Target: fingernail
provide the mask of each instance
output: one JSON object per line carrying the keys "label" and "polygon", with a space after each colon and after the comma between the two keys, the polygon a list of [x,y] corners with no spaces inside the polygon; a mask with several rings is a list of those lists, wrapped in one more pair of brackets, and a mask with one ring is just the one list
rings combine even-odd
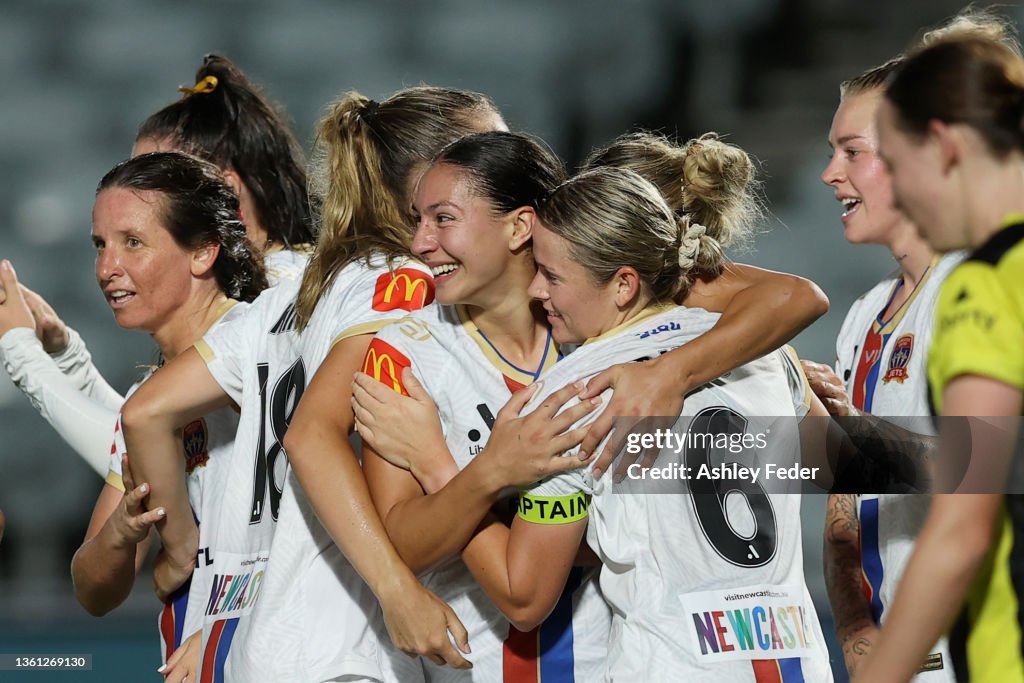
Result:
{"label": "fingernail", "polygon": [[588,456],[586,452],[582,450],[578,451],[578,456],[579,460],[586,460]]}
{"label": "fingernail", "polygon": [[166,512],[167,511],[163,508],[159,508],[154,512],[158,515],[157,516],[161,517],[165,516]]}
{"label": "fingernail", "polygon": [[167,668],[167,664],[165,664],[160,667],[157,670],[158,673],[163,674]]}
{"label": "fingernail", "polygon": [[602,401],[601,397],[599,395],[598,397],[592,398],[590,401],[591,405],[595,406],[599,405]]}
{"label": "fingernail", "polygon": [[592,471],[595,479],[600,479],[603,473],[601,469],[597,467],[595,467]]}
{"label": "fingernail", "polygon": [[148,493],[149,489],[148,484],[143,483],[139,488],[142,494]]}

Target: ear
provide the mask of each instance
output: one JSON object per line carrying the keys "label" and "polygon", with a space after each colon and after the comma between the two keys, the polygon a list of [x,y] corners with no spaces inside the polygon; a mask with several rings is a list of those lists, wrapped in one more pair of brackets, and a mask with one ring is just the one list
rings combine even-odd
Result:
{"label": "ear", "polygon": [[241,198],[244,186],[244,184],[238,174],[234,170],[228,169],[223,171],[223,176],[225,181],[231,188],[237,197]]}
{"label": "ear", "polygon": [[935,143],[940,167],[944,175],[948,174],[951,170],[959,164],[962,159],[965,140],[961,130],[937,119],[932,119],[928,125],[928,139]]}
{"label": "ear", "polygon": [[625,308],[632,304],[640,294],[641,286],[641,280],[637,271],[632,266],[624,266],[619,268],[609,284],[613,288],[612,291],[615,303],[619,308]]}
{"label": "ear", "polygon": [[219,254],[220,245],[216,243],[211,243],[201,246],[193,251],[190,261],[190,269],[193,276],[198,278],[206,275],[211,272],[215,262]]}
{"label": "ear", "polygon": [[509,241],[509,248],[514,251],[524,246],[530,241],[537,218],[536,211],[531,207],[522,207],[513,211],[512,218],[512,232]]}

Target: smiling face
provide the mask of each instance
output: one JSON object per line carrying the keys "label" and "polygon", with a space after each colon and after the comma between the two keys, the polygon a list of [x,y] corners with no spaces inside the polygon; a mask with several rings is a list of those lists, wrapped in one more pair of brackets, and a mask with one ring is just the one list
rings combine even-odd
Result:
{"label": "smiling face", "polygon": [[875,117],[883,95],[878,88],[845,96],[835,114],[829,134],[829,143],[832,148],[832,156],[821,177],[823,182],[833,188],[837,199],[843,204],[842,221],[845,227],[845,238],[853,244],[871,243],[888,245],[904,216],[894,207],[890,177],[878,152],[879,143]]}
{"label": "smiling face", "polygon": [[413,205],[417,228],[412,244],[412,253],[430,269],[434,277],[436,298],[440,303],[451,304],[458,303],[476,305],[486,308],[508,290],[502,279],[508,268],[512,257],[513,223],[511,216],[496,214],[490,201],[475,194],[467,172],[449,164],[439,163],[430,168],[420,181]]}
{"label": "smiling face", "polygon": [[94,204],[92,238],[96,251],[96,273],[97,281],[114,313],[117,324],[127,329],[135,329],[155,334],[169,322],[177,310],[188,301],[192,288],[192,252],[182,249],[163,226],[161,212],[163,199],[161,193],[113,187],[101,191]]}
{"label": "smiling face", "polygon": [[533,233],[533,250],[538,272],[530,285],[529,294],[543,305],[554,339],[560,343],[579,343],[602,334],[618,324],[620,311],[616,304],[616,289],[614,281],[604,285],[596,284],[590,274],[578,263],[571,258],[567,241],[540,224],[536,224]]}

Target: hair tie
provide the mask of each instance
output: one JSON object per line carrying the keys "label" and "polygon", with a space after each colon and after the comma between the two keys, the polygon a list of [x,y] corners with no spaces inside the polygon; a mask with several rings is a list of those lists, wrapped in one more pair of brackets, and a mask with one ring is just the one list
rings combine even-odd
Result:
{"label": "hair tie", "polygon": [[681,233],[680,244],[678,251],[678,263],[681,268],[687,270],[693,267],[699,254],[700,248],[700,240],[706,233],[706,227],[700,224],[689,222],[689,218],[684,219],[686,223],[685,227],[680,230]]}
{"label": "hair tie", "polygon": [[378,102],[372,99],[371,98],[363,107],[360,113],[360,118],[369,124],[376,117],[379,106]]}
{"label": "hair tie", "polygon": [[178,91],[184,93],[184,96],[187,97],[198,94],[207,94],[213,92],[216,88],[218,84],[218,80],[216,76],[209,75],[199,80],[193,87],[183,86],[178,87]]}

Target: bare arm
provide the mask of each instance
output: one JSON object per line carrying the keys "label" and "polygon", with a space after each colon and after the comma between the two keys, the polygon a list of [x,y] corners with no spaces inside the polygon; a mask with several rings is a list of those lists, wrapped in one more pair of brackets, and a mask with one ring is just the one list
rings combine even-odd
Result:
{"label": "bare arm", "polygon": [[[799,277],[737,264],[729,264],[725,272],[713,280],[696,282],[684,301],[684,305],[722,312],[722,317],[711,330],[683,346],[642,364],[620,364],[607,369],[590,380],[583,397],[594,397],[611,386],[614,390],[608,409],[598,419],[581,446],[583,452],[592,454],[611,430],[615,416],[636,416],[679,415],[686,393],[728,371],[762,356],[781,346],[828,310],[828,300],[814,283]],[[606,469],[620,445],[615,438],[605,450],[595,468],[597,475]]]}
{"label": "bare arm", "polygon": [[[992,494],[936,495],[927,519],[907,566],[877,643],[859,670],[856,681],[906,681],[917,671],[932,646],[946,629],[962,606],[969,586],[990,548],[996,531],[1003,496]],[[1001,382],[973,375],[963,375],[950,382],[943,393],[944,415],[1020,416],[1022,408],[1022,391]],[[972,453],[994,463],[1008,463],[1018,435],[999,430],[978,429],[976,424],[972,429]],[[940,446],[944,451],[954,439],[947,440],[944,428],[940,435]]]}
{"label": "bare arm", "polygon": [[469,665],[448,640],[448,632],[453,633],[465,652],[466,633],[450,608],[423,588],[395,550],[373,505],[365,478],[349,441],[353,423],[350,387],[354,374],[360,367],[372,336],[360,335],[337,342],[306,388],[284,440],[292,468],[325,528],[380,601],[388,630],[396,646],[406,652],[430,656],[434,661],[465,669]]}
{"label": "bare arm", "polygon": [[168,576],[170,583],[183,582],[190,576],[195,561],[199,536],[188,497],[181,428],[204,415],[230,403],[230,399],[213,377],[198,351],[193,346],[151,376],[128,401],[122,410],[122,423],[126,445],[136,477],[153,484],[149,507],[167,509],[168,515],[157,527],[163,542],[167,563],[163,566],[171,572],[158,574],[158,595],[173,590],[177,585],[162,585],[161,577]]}
{"label": "bare arm", "polygon": [[147,512],[142,509],[142,501],[148,493],[148,486],[144,484],[136,487],[126,460],[122,466],[122,476],[127,492],[122,492],[109,484],[104,486],[94,508],[85,540],[72,559],[71,569],[76,598],[89,613],[95,616],[102,616],[120,605],[131,592],[135,577],[144,560],[151,541],[151,525],[163,517],[163,509],[158,509]]}
{"label": "bare arm", "polygon": [[824,578],[835,621],[837,635],[848,671],[853,675],[864,654],[868,652],[876,638],[878,630],[874,623],[869,603],[862,590],[862,576],[859,546],[860,525],[856,510],[855,496],[848,494],[833,494],[828,496],[824,542]]}

